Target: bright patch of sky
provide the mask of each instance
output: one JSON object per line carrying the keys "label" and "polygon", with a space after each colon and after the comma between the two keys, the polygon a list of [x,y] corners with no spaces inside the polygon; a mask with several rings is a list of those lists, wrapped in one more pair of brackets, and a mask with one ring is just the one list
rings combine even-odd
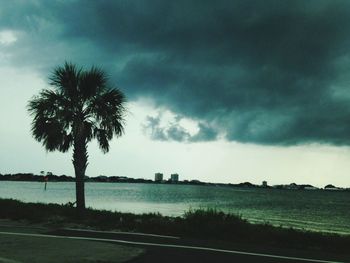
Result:
{"label": "bright patch of sky", "polygon": [[154,109],[152,114],[149,115],[150,117],[159,119],[159,128],[164,129],[166,129],[172,126],[172,125],[176,125],[180,128],[187,132],[192,136],[198,133],[199,129],[198,122],[189,118],[183,117],[176,114],[168,109],[164,108],[166,109]]}
{"label": "bright patch of sky", "polygon": [[15,41],[16,43],[17,38],[14,32],[9,30],[3,30],[5,31],[0,31],[0,45],[5,45],[5,46],[13,44]]}

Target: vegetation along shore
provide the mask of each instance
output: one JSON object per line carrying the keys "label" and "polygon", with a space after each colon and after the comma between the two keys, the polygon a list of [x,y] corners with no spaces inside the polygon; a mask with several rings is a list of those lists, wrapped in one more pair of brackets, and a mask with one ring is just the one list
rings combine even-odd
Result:
{"label": "vegetation along shore", "polygon": [[246,244],[250,246],[262,245],[283,248],[306,249],[325,251],[332,253],[349,254],[348,249],[350,245],[350,236],[316,232],[305,231],[272,226],[268,224],[252,224],[243,219],[238,215],[228,214],[212,209],[189,210],[180,217],[172,217],[164,216],[158,213],[138,214],[124,213],[90,209],[89,207],[84,211],[84,215],[79,214],[74,207],[67,205],[32,203],[26,203],[10,199],[0,199],[0,218],[5,219],[26,221],[35,224],[42,224],[49,227],[57,228],[64,227],[122,231],[140,232],[179,236],[189,238],[198,238],[208,240]]}

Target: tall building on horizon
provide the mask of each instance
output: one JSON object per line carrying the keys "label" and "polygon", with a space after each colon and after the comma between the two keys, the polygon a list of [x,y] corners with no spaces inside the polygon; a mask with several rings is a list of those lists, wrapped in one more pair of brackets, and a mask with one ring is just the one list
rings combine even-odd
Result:
{"label": "tall building on horizon", "polygon": [[173,174],[172,173],[170,178],[171,182],[178,182],[179,180],[179,175],[176,173]]}
{"label": "tall building on horizon", "polygon": [[154,181],[156,182],[160,182],[163,181],[163,173],[155,173],[155,177]]}

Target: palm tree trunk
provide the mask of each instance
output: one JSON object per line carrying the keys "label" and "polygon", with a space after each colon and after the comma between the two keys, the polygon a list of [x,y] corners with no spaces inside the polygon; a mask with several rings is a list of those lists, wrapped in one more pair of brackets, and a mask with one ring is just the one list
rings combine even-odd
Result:
{"label": "palm tree trunk", "polygon": [[87,153],[87,146],[85,140],[86,139],[77,139],[74,141],[73,158],[73,163],[75,171],[76,183],[76,201],[78,213],[81,215],[85,209],[85,196],[84,185],[85,173],[87,165],[88,154]]}

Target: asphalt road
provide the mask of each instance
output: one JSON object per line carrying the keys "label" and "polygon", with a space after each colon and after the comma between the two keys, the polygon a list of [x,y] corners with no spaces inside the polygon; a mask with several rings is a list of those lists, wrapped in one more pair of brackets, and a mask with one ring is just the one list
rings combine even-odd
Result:
{"label": "asphalt road", "polygon": [[231,262],[260,262],[264,263],[317,262],[322,262],[326,263],[333,262],[350,262],[350,260],[338,255],[330,255],[318,252],[302,251],[283,249],[275,249],[263,247],[250,250],[246,247],[235,244],[236,245],[215,244],[211,241],[195,240],[188,240],[175,237],[131,233],[111,232],[63,229],[52,232],[51,234],[58,235],[102,239],[101,241],[121,243],[121,244],[142,247],[147,251],[142,255],[128,262],[130,263],[159,262],[175,263],[196,262],[216,262],[220,263]]}
{"label": "asphalt road", "polygon": [[295,262],[321,262],[325,263],[334,262],[350,262],[350,255],[331,255],[317,251],[301,251],[294,250],[269,248],[262,246],[251,248],[236,244],[213,243],[213,241],[193,240],[182,239],[177,237],[153,235],[138,233],[111,232],[84,230],[59,229],[48,231],[40,231],[40,233],[33,233],[25,228],[19,228],[13,229],[0,226],[0,235],[17,235],[42,236],[56,238],[63,238],[89,240],[113,243],[144,248],[146,252],[140,256],[128,262],[131,263],[139,263],[150,262],[154,263],[161,262],[171,263],[174,262],[178,263],[193,262],[216,262],[220,263],[231,262],[229,263],[238,262],[286,263]]}

